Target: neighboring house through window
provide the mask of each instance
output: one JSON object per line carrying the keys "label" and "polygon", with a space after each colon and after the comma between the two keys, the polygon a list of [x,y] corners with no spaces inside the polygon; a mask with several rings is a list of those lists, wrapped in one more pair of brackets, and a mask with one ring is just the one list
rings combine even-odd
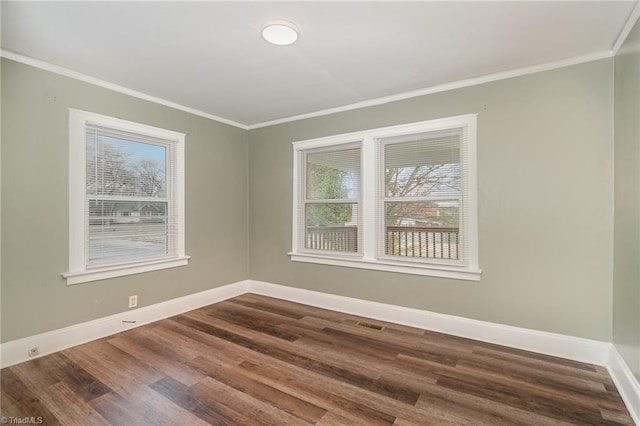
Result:
{"label": "neighboring house through window", "polygon": [[78,110],[69,110],[69,272],[63,274],[68,284],[72,284],[185,265],[188,261],[184,246],[184,134]]}
{"label": "neighboring house through window", "polygon": [[294,142],[294,211],[292,260],[471,280],[479,280],[477,228],[476,115],[465,115],[456,117],[370,130],[304,141]]}

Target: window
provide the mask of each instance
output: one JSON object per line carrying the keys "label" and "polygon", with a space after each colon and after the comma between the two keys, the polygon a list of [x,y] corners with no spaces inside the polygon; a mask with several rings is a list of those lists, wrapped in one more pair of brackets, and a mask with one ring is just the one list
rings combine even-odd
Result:
{"label": "window", "polygon": [[479,281],[477,238],[476,115],[461,116],[309,140],[294,143],[294,213],[291,260]]}
{"label": "window", "polygon": [[77,110],[69,110],[69,272],[63,274],[68,284],[72,284],[185,265],[189,262],[184,249],[184,134]]}
{"label": "window", "polygon": [[305,177],[302,207],[304,211],[300,214],[304,217],[305,248],[323,251],[334,251],[355,253],[359,251],[358,236],[359,219],[358,214],[360,199],[360,147],[346,145],[330,149],[312,150],[305,154]]}

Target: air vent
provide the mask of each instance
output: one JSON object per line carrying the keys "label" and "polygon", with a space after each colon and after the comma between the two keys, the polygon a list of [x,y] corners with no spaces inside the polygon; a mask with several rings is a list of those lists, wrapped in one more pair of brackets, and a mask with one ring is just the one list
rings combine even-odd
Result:
{"label": "air vent", "polygon": [[356,324],[356,325],[376,330],[381,331],[385,328],[383,327],[375,324],[359,321]]}

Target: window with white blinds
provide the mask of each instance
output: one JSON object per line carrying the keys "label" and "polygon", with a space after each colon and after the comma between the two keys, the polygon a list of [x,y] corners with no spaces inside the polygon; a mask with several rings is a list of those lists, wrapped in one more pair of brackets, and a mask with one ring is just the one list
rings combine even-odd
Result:
{"label": "window with white blinds", "polygon": [[377,162],[383,166],[384,182],[377,213],[382,218],[384,239],[381,255],[402,259],[410,258],[414,260],[437,261],[446,264],[458,264],[466,258],[465,239],[460,237],[460,230],[465,228],[463,209],[465,188],[461,165],[465,161],[461,157],[463,130],[459,128],[391,137],[379,139],[382,148],[377,151],[383,157]]}
{"label": "window with white blinds", "polygon": [[70,284],[186,264],[187,258],[184,253],[184,181],[183,170],[184,134],[81,111],[70,110],[70,270],[65,275]]}
{"label": "window with white blinds", "polygon": [[311,150],[305,153],[304,172],[299,176],[305,180],[300,186],[305,188],[300,206],[304,211],[299,214],[304,217],[304,228],[301,232],[304,236],[304,248],[311,250],[345,252],[359,252],[358,236],[360,191],[360,146],[347,145],[328,149]]}
{"label": "window with white blinds", "polygon": [[467,115],[322,138],[294,143],[294,222],[292,260],[472,280],[479,280],[477,224],[476,137],[476,115]]}

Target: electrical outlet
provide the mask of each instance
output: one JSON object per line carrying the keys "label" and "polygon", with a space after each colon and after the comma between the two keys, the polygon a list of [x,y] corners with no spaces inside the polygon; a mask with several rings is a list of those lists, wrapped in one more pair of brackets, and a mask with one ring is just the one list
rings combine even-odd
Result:
{"label": "electrical outlet", "polygon": [[28,355],[29,357],[33,357],[39,355],[39,347],[34,347],[28,350]]}
{"label": "electrical outlet", "polygon": [[133,308],[137,307],[138,301],[138,296],[136,295],[133,295],[129,296],[129,302],[128,306],[129,308]]}

